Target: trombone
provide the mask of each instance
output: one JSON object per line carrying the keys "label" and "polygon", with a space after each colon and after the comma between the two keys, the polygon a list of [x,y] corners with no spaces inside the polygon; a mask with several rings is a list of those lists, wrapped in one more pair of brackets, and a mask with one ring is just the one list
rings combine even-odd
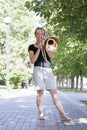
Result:
{"label": "trombone", "polygon": [[46,50],[47,50],[51,52],[55,52],[56,51],[58,46],[58,42],[57,38],[53,37],[54,36],[51,36],[47,37],[44,41],[44,43],[41,49],[42,54],[44,59],[46,60],[44,61],[48,61],[46,57]]}
{"label": "trombone", "polygon": [[54,36],[50,36],[46,38],[44,42],[44,48],[52,52],[56,51],[56,50],[58,46],[58,42],[57,38],[53,37]]}

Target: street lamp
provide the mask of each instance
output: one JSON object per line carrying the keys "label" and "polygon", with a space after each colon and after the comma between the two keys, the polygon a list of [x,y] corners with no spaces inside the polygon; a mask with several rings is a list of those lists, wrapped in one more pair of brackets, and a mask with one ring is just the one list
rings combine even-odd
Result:
{"label": "street lamp", "polygon": [[10,44],[9,43],[10,39],[9,41],[10,35],[10,29],[11,19],[8,15],[4,20],[4,22],[6,26],[6,85],[8,90],[10,87],[10,45],[9,47]]}

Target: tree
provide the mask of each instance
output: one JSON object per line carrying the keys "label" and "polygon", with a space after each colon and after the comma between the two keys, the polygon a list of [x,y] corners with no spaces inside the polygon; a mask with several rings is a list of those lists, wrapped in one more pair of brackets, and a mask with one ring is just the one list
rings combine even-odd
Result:
{"label": "tree", "polygon": [[51,0],[47,1],[47,0],[42,1],[38,0],[32,0],[31,2],[27,1],[26,2],[26,7],[30,10],[31,10],[35,11],[37,15],[43,16],[47,21],[47,23],[46,27],[49,28],[50,31],[48,32],[53,32],[55,35],[59,40],[59,47],[55,55],[55,58],[53,62],[54,70],[54,71],[57,76],[61,75],[70,76],[79,76],[81,71],[84,76],[86,76],[87,68],[87,62],[86,64],[87,58],[86,60],[87,54],[87,50],[86,52],[87,46],[86,44],[87,40],[87,35],[86,37],[87,31],[87,10],[86,12],[87,5],[87,1],[85,0],[69,0],[71,1],[63,0]]}
{"label": "tree", "polygon": [[54,31],[57,35],[58,30],[61,29],[61,31],[69,36],[74,37],[80,40],[85,40],[83,41],[87,40],[86,33],[87,35],[87,10],[86,12],[87,5],[87,1],[85,0],[69,0],[71,1],[63,0],[51,0],[47,1],[47,0],[42,1],[38,0],[32,0],[31,2],[27,1],[26,0],[26,5],[30,10],[34,10],[37,14],[37,15],[44,16],[48,22],[49,23],[53,26],[54,26]]}
{"label": "tree", "polygon": [[33,33],[40,19],[36,19],[36,16],[34,12],[32,11],[28,11],[26,7],[25,6],[25,0],[16,0],[14,1],[8,0],[8,3],[7,0],[1,0],[0,3],[0,23],[0,73],[5,76],[4,77],[5,79],[6,71],[6,67],[5,63],[6,59],[5,46],[5,26],[3,22],[3,21],[6,16],[10,16],[12,20],[11,25],[10,45],[10,82],[15,88],[18,87],[24,79],[27,80],[31,79],[32,75],[32,65],[30,63],[28,53],[28,47],[33,41],[34,43],[33,34]]}

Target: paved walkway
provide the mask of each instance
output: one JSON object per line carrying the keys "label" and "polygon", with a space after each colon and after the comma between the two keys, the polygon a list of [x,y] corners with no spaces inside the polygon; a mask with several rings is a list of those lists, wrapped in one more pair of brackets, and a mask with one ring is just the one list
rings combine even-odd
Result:
{"label": "paved walkway", "polygon": [[59,114],[57,110],[53,104],[51,98],[50,94],[47,92],[45,92],[44,97],[44,107],[45,119],[44,121],[40,121],[38,118],[38,113],[36,105],[36,92],[34,89],[31,88],[27,89],[23,89],[17,90],[11,91],[13,90],[8,91],[4,90],[2,94],[0,89],[0,95],[3,95],[1,96],[0,97],[0,130],[87,130],[87,106],[82,104],[80,101],[81,100],[87,100],[87,93],[81,94],[83,93],[77,93],[59,92],[59,96],[60,98],[65,111],[73,120],[73,122],[64,122],[60,120]]}

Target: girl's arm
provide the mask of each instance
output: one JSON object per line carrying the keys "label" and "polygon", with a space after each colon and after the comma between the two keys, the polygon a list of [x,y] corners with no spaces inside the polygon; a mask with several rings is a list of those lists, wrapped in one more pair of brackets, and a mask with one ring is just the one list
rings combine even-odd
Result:
{"label": "girl's arm", "polygon": [[35,54],[34,53],[33,51],[29,51],[29,55],[31,63],[34,64],[36,61],[40,52],[40,50],[39,48]]}
{"label": "girl's arm", "polygon": [[54,52],[52,52],[48,50],[46,50],[46,51],[48,55],[51,59],[54,58]]}

